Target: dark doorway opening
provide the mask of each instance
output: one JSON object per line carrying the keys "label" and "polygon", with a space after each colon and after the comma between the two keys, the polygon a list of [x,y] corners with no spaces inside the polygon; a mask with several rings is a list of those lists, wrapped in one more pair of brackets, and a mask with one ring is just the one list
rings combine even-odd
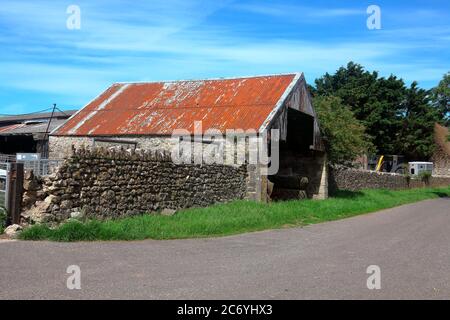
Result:
{"label": "dark doorway opening", "polygon": [[323,153],[313,150],[314,140],[314,117],[296,110],[288,109],[287,126],[287,136],[285,141],[280,142],[280,164],[278,174],[268,177],[270,184],[268,192],[272,201],[283,200],[312,198],[314,194],[317,194],[324,161],[321,161]]}
{"label": "dark doorway opening", "polygon": [[15,155],[17,153],[37,153],[37,141],[34,140],[32,135],[9,135],[7,136],[0,136],[0,153],[3,154]]}

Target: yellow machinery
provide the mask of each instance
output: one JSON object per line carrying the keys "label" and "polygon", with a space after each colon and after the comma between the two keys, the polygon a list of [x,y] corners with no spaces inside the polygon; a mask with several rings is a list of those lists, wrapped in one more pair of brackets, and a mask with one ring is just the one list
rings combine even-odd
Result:
{"label": "yellow machinery", "polygon": [[377,157],[370,160],[369,165],[371,164],[375,171],[380,172],[388,172],[402,174],[406,173],[408,170],[408,164],[404,160],[404,156],[400,155],[381,155]]}
{"label": "yellow machinery", "polygon": [[384,155],[381,155],[376,166],[375,171],[379,172],[382,166],[384,158]]}

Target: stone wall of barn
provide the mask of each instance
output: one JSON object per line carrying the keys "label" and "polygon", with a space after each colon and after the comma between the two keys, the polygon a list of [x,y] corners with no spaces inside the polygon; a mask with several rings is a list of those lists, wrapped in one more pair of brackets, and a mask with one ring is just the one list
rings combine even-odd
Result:
{"label": "stone wall of barn", "polygon": [[[100,147],[109,148],[113,147],[134,148],[134,146],[129,144],[123,144],[115,142],[102,142],[96,141],[91,137],[73,137],[51,136],[49,141],[50,145],[50,158],[57,159],[63,159],[69,157],[72,153],[72,148],[87,148]],[[175,145],[178,143],[179,139],[170,137],[158,137],[142,136],[140,137],[107,137],[110,139],[129,142],[132,141],[136,143],[136,149],[152,152],[160,151],[171,152]],[[251,200],[267,202],[267,178],[261,175],[261,165],[248,165],[247,170],[247,185],[248,193],[247,198]],[[242,162],[238,162],[236,158],[239,157],[242,161],[242,156],[248,156],[248,140],[247,145],[239,144],[236,142],[225,141],[224,145],[225,150],[224,153],[228,153],[223,164],[234,166],[239,166]],[[192,144],[192,154],[196,153],[194,149],[196,146],[211,147],[211,145],[193,141]],[[217,143],[212,151],[217,150],[218,146]],[[234,152],[234,156],[229,155]]]}
{"label": "stone wall of barn", "polygon": [[427,184],[419,178],[413,177],[410,179],[403,175],[397,174],[362,170],[343,167],[332,167],[329,171],[329,184],[330,193],[334,193],[338,190],[345,190],[356,191],[364,189],[402,189],[426,187],[441,187],[450,186],[450,177],[433,176]]}
{"label": "stone wall of barn", "polygon": [[[108,137],[108,139],[116,141],[124,141],[123,143],[115,142],[94,141],[94,138],[90,137],[50,136],[49,141],[49,158],[54,159],[63,159],[69,157],[72,153],[72,148],[87,148],[102,147],[106,148],[115,147],[121,147],[125,149],[134,148],[129,142],[134,142],[136,149],[147,151],[157,151],[172,152],[173,148],[179,143],[179,139],[170,137],[135,136],[131,137]],[[245,155],[246,151],[246,145],[240,144],[236,141],[232,142],[225,140],[224,144],[225,152],[234,152],[235,156],[226,158],[223,163],[230,165],[239,164],[243,163],[235,161],[238,155]],[[199,153],[195,151],[196,147],[210,148],[215,153],[218,149],[220,145],[216,143],[210,144],[194,141],[190,142],[192,149],[191,154]]]}
{"label": "stone wall of barn", "polygon": [[94,144],[99,147],[123,147],[126,149],[132,146],[124,142],[132,141],[137,143],[136,148],[150,151],[161,150],[170,151],[175,144],[177,140],[172,139],[169,137],[126,137],[128,138],[120,137],[110,137],[111,139],[118,140],[123,140],[124,144],[116,143],[94,142],[94,138],[90,137],[62,136],[50,136],[49,141],[49,157],[53,159],[63,159],[72,155],[72,147],[79,148],[93,148]]}
{"label": "stone wall of barn", "polygon": [[42,190],[33,190],[42,195],[34,204],[27,203],[27,210],[22,214],[25,220],[36,222],[58,222],[73,217],[83,216],[100,219],[123,217],[146,213],[154,213],[191,207],[199,207],[247,198],[248,171],[246,166],[235,167],[224,165],[173,164],[169,153],[138,152],[99,148],[92,150],[81,148],[76,150],[65,161],[56,173],[45,179],[42,184]]}

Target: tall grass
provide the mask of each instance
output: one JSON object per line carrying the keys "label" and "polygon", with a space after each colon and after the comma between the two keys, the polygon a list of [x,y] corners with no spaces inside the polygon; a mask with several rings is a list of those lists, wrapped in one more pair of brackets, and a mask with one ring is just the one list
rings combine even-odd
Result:
{"label": "tall grass", "polygon": [[278,202],[269,204],[258,203],[249,201],[237,201],[226,204],[220,204],[205,208],[193,208],[182,211],[173,216],[167,216],[146,214],[134,217],[105,221],[99,221],[93,220],[85,222],[71,221],[61,225],[55,229],[51,229],[44,225],[36,225],[25,229],[19,237],[25,240],[82,241],[107,240],[173,239],[222,236],[247,232],[295,226],[301,226],[349,217],[422,200],[450,196],[450,186],[445,188],[414,189],[397,191],[385,190],[368,190],[357,192],[341,191],[334,197],[323,201],[311,200]]}

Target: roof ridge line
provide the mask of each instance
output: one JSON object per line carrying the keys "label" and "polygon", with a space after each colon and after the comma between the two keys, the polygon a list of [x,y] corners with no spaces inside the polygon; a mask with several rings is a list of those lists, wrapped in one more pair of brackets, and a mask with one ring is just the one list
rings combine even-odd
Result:
{"label": "roof ridge line", "polygon": [[172,83],[183,82],[206,81],[210,81],[231,80],[244,79],[257,78],[266,77],[289,76],[297,76],[302,74],[302,72],[289,72],[291,73],[265,74],[258,75],[242,76],[223,77],[213,78],[204,78],[190,79],[168,80],[146,81],[135,81],[115,82],[111,85],[135,84],[140,84],[163,83]]}

